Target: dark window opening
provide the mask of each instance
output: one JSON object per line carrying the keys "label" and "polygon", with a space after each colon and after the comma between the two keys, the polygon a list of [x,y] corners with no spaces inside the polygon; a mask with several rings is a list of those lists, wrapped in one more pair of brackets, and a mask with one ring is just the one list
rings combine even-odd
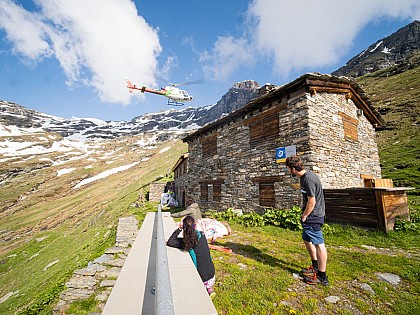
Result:
{"label": "dark window opening", "polygon": [[274,184],[273,182],[267,183],[260,182],[259,185],[259,198],[260,206],[271,207],[275,207],[275,193]]}
{"label": "dark window opening", "polygon": [[202,144],[202,151],[203,157],[210,157],[217,154],[217,135],[214,135],[203,139]]}
{"label": "dark window opening", "polygon": [[220,183],[216,183],[214,184],[213,185],[213,201],[220,202],[221,200],[221,185]]}
{"label": "dark window opening", "polygon": [[201,201],[208,201],[208,184],[206,183],[201,183],[200,185],[201,195],[200,197]]}

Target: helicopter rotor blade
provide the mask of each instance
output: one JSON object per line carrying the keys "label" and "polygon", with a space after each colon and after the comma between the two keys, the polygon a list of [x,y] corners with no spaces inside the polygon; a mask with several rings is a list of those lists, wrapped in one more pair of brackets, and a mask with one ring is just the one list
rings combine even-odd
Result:
{"label": "helicopter rotor blade", "polygon": [[179,84],[169,82],[171,85],[175,87],[176,86],[180,86],[196,84],[203,84],[204,82],[204,80],[202,79],[198,79],[200,80],[189,81],[181,83],[177,83]]}

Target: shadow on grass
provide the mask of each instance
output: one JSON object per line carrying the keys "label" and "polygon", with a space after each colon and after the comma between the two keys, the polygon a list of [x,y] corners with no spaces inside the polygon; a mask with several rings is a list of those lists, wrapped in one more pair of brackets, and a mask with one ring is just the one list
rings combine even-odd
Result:
{"label": "shadow on grass", "polygon": [[231,242],[227,242],[222,245],[230,248],[233,250],[233,253],[240,255],[244,257],[253,259],[264,264],[267,264],[273,267],[278,267],[291,273],[299,273],[302,267],[292,263],[289,261],[285,261],[264,253],[259,249],[251,245],[245,245]]}

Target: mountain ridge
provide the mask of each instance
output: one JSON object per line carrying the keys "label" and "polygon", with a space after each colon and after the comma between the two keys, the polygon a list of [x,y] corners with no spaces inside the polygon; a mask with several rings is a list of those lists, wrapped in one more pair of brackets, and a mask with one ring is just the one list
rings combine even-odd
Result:
{"label": "mountain ridge", "polygon": [[22,106],[12,102],[0,101],[0,123],[2,126],[0,130],[6,126],[14,125],[19,128],[32,128],[42,130],[48,132],[54,132],[71,139],[83,140],[106,139],[114,139],[123,136],[140,134],[150,132],[163,134],[165,140],[173,137],[178,138],[194,129],[198,129],[206,124],[219,118],[243,106],[258,95],[259,84],[251,79],[234,84],[222,97],[216,104],[200,107],[188,107],[177,110],[170,109],[156,113],[148,113],[136,117],[129,121],[105,121],[93,118],[75,118],[67,119],[42,113]]}
{"label": "mountain ridge", "polygon": [[416,20],[387,37],[381,39],[371,45],[351,59],[343,66],[332,73],[333,75],[340,76],[358,77],[384,69],[404,63],[415,52],[420,50],[420,22]]}

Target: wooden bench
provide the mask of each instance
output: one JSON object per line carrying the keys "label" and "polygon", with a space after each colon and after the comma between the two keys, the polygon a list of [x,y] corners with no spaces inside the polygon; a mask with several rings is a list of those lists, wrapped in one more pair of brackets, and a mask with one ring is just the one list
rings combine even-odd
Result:
{"label": "wooden bench", "polygon": [[[136,238],[103,311],[101,315],[108,315],[155,314],[155,297],[153,290],[155,285],[156,267],[156,218],[159,213],[149,212],[146,216]],[[175,248],[166,247],[170,278],[170,283],[174,309],[174,314],[201,314],[205,315],[217,314],[216,310],[188,253]],[[163,218],[165,242],[175,229],[176,225],[173,219],[168,212],[163,212]]]}

